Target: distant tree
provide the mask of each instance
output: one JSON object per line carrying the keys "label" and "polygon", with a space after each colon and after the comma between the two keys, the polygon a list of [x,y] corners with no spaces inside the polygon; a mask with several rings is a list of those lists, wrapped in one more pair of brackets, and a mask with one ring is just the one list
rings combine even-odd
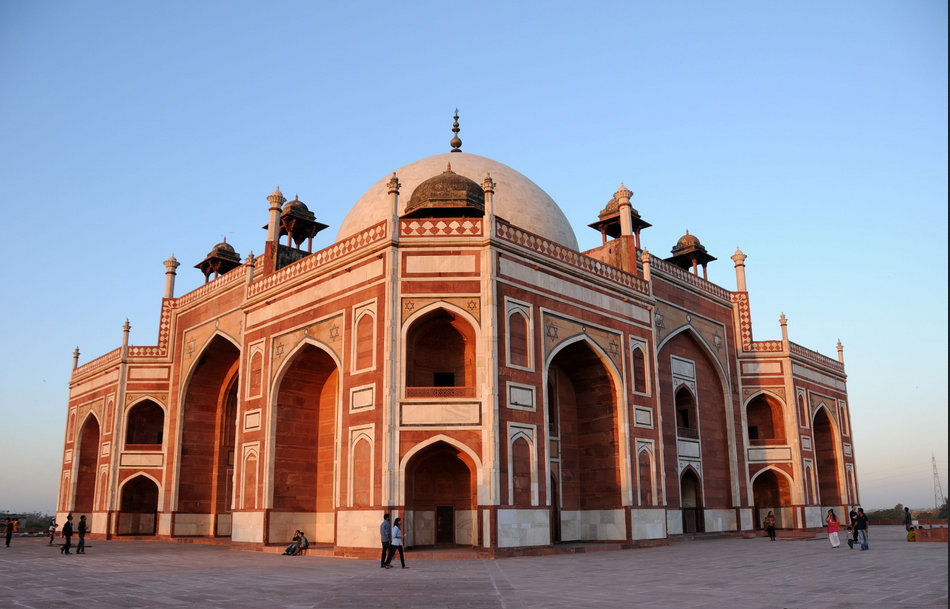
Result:
{"label": "distant tree", "polygon": [[899,503],[893,508],[889,509],[875,510],[867,512],[868,519],[872,522],[881,522],[897,520],[902,522],[904,515],[904,509],[903,505]]}

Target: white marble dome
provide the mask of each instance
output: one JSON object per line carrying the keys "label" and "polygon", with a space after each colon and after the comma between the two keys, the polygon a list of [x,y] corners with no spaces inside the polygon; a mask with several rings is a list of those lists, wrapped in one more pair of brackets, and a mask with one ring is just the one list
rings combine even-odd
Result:
{"label": "white marble dome", "polygon": [[[436,155],[419,160],[396,170],[396,175],[401,185],[399,197],[399,215],[402,216],[413,191],[421,182],[443,173],[450,162],[453,172],[469,178],[480,185],[488,173],[496,183],[494,198],[495,215],[523,229],[575,250],[578,248],[576,237],[566,217],[552,198],[528,178],[510,167],[488,158],[463,152],[450,153]],[[391,217],[391,199],[386,186],[392,176],[388,174],[371,187],[353,206],[343,221],[337,234],[337,241],[356,233],[365,228]]]}

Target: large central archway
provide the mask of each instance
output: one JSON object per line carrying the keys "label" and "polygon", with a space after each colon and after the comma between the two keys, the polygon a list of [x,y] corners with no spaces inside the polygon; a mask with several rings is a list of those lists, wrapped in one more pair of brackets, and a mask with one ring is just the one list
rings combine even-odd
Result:
{"label": "large central archway", "polygon": [[325,350],[313,344],[304,344],[290,355],[281,376],[276,391],[273,493],[273,511],[284,514],[270,517],[269,539],[283,540],[292,538],[295,529],[302,529],[312,541],[334,543],[333,519],[335,476],[335,415],[339,397],[339,370],[336,362]]}
{"label": "large central archway", "polygon": [[754,528],[759,529],[764,528],[763,521],[768,512],[772,510],[776,520],[776,525],[779,529],[794,526],[790,519],[791,513],[786,514],[786,509],[791,507],[791,490],[789,480],[783,475],[779,475],[772,469],[767,469],[757,475],[752,484],[753,494],[754,522]]}
{"label": "large central archway", "polygon": [[[548,370],[548,394],[549,438],[551,442],[552,475],[560,486],[551,496],[561,501],[551,514],[561,521],[552,525],[552,539],[567,541],[588,538],[597,527],[587,527],[584,523],[597,523],[617,525],[606,512],[619,510],[622,506],[621,489],[621,463],[617,442],[617,399],[614,381],[598,354],[585,339],[564,347],[552,358]],[[601,539],[603,531],[592,534]]]}
{"label": "large central archway", "polygon": [[155,482],[145,475],[137,475],[126,482],[122,487],[120,494],[119,512],[116,523],[116,531],[117,535],[152,536],[156,531],[159,489]]}
{"label": "large central archway", "polygon": [[439,441],[427,446],[411,457],[406,466],[405,491],[405,502],[407,518],[411,518],[411,546],[423,546],[440,544],[477,545],[477,530],[475,526],[477,501],[476,466],[469,455],[446,442]]}
{"label": "large central archway", "polygon": [[177,502],[176,535],[230,535],[230,522],[237,398],[239,351],[235,345],[218,334],[209,343],[199,356],[184,394],[182,413],[182,428]]}
{"label": "large central archway", "polygon": [[836,441],[836,435],[834,426],[825,408],[819,408],[814,417],[813,426],[815,441],[815,447],[818,485],[819,489],[819,501],[822,506],[832,507],[841,505],[839,478],[838,472],[839,468],[837,454],[835,447]]}

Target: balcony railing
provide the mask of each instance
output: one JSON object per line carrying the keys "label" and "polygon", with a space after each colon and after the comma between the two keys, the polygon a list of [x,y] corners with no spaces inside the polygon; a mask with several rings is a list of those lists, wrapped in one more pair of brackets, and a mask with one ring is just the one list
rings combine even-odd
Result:
{"label": "balcony railing", "polygon": [[699,439],[699,431],[696,429],[685,427],[677,426],[677,433],[678,437],[686,438]]}
{"label": "balcony railing", "polygon": [[475,387],[406,387],[406,398],[473,398],[475,395]]}

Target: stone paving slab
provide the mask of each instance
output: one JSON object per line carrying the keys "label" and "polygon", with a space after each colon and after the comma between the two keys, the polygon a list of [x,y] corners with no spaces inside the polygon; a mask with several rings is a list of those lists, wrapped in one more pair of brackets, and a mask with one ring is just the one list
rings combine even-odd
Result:
{"label": "stone paving slab", "polygon": [[488,560],[413,560],[413,552],[406,552],[408,569],[381,570],[376,561],[320,557],[285,557],[268,553],[236,551],[221,546],[135,541],[96,541],[88,543],[86,555],[64,556],[39,538],[14,538],[11,548],[0,548],[0,608],[173,609],[188,607],[241,609],[268,607],[338,609],[395,608],[418,609],[532,609],[623,608],[704,609],[932,608],[948,606],[948,556],[946,543],[906,543],[902,527],[875,527],[871,532],[871,551],[832,549],[826,539],[769,542],[768,538],[720,538],[678,542],[666,547]]}

